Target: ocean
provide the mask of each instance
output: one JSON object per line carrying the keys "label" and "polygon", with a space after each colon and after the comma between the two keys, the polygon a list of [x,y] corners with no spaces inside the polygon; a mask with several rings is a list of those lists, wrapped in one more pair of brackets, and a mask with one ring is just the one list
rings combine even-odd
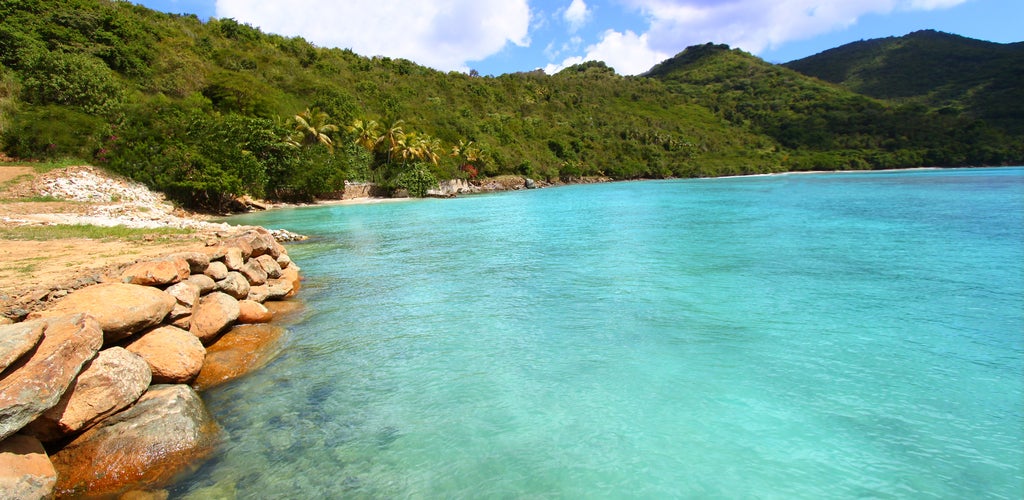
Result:
{"label": "ocean", "polygon": [[212,459],[171,486],[172,497],[308,498],[1022,498],[1024,488],[1024,167],[812,174],[611,183],[393,203],[295,208],[234,217],[230,221],[310,234],[310,241],[289,245],[290,256],[303,268],[305,311],[290,323],[285,350],[265,369],[203,395],[225,432],[225,441]]}

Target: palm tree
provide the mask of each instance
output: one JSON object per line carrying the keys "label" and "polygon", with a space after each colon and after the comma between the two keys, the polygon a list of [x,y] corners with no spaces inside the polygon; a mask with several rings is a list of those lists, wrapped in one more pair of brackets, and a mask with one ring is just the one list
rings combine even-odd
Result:
{"label": "palm tree", "polygon": [[314,107],[313,109],[308,108],[302,112],[293,117],[293,127],[295,134],[293,141],[305,146],[307,146],[319,143],[324,145],[333,153],[333,141],[328,134],[339,131],[339,126],[329,123],[330,118],[328,114]]}
{"label": "palm tree", "polygon": [[383,136],[380,132],[380,124],[374,120],[367,120],[357,119],[346,129],[355,136],[354,142],[368,151],[372,153],[383,139]]}
{"label": "palm tree", "polygon": [[398,148],[399,144],[405,138],[404,124],[404,120],[399,119],[386,126],[383,133],[381,134],[380,145],[387,148],[387,164],[391,165],[392,153]]}

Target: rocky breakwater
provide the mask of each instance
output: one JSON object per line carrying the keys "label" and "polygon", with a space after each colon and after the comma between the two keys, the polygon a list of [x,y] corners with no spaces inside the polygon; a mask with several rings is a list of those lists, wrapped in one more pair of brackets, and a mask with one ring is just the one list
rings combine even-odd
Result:
{"label": "rocky breakwater", "polygon": [[265,345],[276,345],[283,331],[270,325],[274,301],[292,297],[300,287],[299,269],[271,233],[262,229],[252,229],[204,248],[131,265],[122,272],[119,281],[82,288],[18,323],[0,325],[0,498],[113,497],[129,492],[157,487],[185,468],[205,457],[218,441],[219,430],[196,391],[232,379],[268,360]]}

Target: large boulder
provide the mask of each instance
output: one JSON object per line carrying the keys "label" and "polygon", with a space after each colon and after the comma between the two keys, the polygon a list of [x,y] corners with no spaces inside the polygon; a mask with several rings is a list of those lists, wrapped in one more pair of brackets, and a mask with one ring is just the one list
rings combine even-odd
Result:
{"label": "large boulder", "polygon": [[187,261],[191,274],[200,274],[204,272],[208,266],[211,259],[207,253],[193,251],[195,252],[182,252],[171,255],[170,258],[182,258]]}
{"label": "large boulder", "polygon": [[199,338],[188,331],[169,325],[164,325],[149,331],[135,338],[126,345],[126,349],[142,358],[152,372],[152,383],[190,383],[199,373],[203,365],[206,352]]}
{"label": "large boulder", "polygon": [[235,271],[230,271],[224,279],[217,282],[218,290],[227,294],[239,300],[247,298],[250,290],[251,286],[247,278],[239,272]]}
{"label": "large boulder", "polygon": [[[168,319],[172,321],[179,319],[187,315],[190,315],[194,306],[199,300],[201,293],[201,286],[189,279],[170,286],[164,291],[176,299],[176,303],[169,315]],[[206,276],[200,275],[208,279]]]}
{"label": "large boulder", "polygon": [[190,275],[190,266],[187,260],[181,257],[170,257],[161,259],[136,263],[130,266],[121,273],[121,282],[149,286],[162,286],[182,281]]}
{"label": "large boulder", "polygon": [[214,292],[203,297],[194,310],[191,321],[190,332],[198,338],[205,345],[210,344],[238,318],[240,311],[238,300],[231,296],[221,292]]}
{"label": "large boulder", "polygon": [[285,329],[277,325],[261,324],[237,325],[218,339],[214,344],[208,346],[206,361],[194,385],[199,390],[204,390],[237,378],[260,368],[270,361],[280,352]]}
{"label": "large boulder", "polygon": [[12,324],[0,325],[0,373],[33,348],[41,341],[45,327],[45,321],[36,320]]}
{"label": "large boulder", "polygon": [[261,255],[253,260],[259,264],[266,274],[268,278],[281,278],[282,268],[276,259],[268,255]]}
{"label": "large boulder", "polygon": [[26,427],[25,432],[45,442],[52,441],[88,428],[105,418],[131,405],[146,391],[151,381],[151,370],[144,359],[120,347],[113,347],[99,352],[95,358],[86,364],[56,405]]}
{"label": "large boulder", "polygon": [[[216,284],[213,278],[205,274],[194,274],[189,277],[187,281],[196,284],[199,288],[202,295],[216,290]],[[225,266],[222,278],[226,277],[227,271]],[[223,262],[219,264],[223,266]]]}
{"label": "large boulder", "polygon": [[282,270],[281,276],[280,280],[284,280],[288,282],[290,286],[290,290],[285,295],[286,298],[295,296],[301,288],[301,277],[299,273],[298,267],[293,265]]}
{"label": "large boulder", "polygon": [[57,474],[42,445],[38,440],[32,437],[18,434],[0,442],[0,497],[10,499],[43,499],[52,497],[57,480]]}
{"label": "large boulder", "polygon": [[143,488],[165,482],[188,466],[207,456],[212,451],[220,431],[196,392],[186,385],[154,385],[130,408],[103,421],[66,445],[51,458],[58,475],[56,491],[58,496],[75,497],[87,494],[92,497],[115,497],[126,490]]}
{"label": "large boulder", "polygon": [[273,318],[273,314],[261,303],[251,300],[239,300],[240,313],[237,322],[243,324],[269,323]]}
{"label": "large boulder", "polygon": [[224,262],[220,261],[212,261],[204,272],[204,275],[208,276],[216,281],[222,280],[226,277],[229,270]]}
{"label": "large boulder", "polygon": [[223,261],[229,270],[233,271],[237,271],[244,265],[246,258],[243,253],[242,249],[236,246],[227,247]]}
{"label": "large boulder", "polygon": [[268,277],[268,273],[264,269],[262,265],[255,259],[250,259],[238,270],[246,279],[250,285],[258,286],[266,283]]}
{"label": "large boulder", "polygon": [[103,342],[103,334],[96,319],[83,314],[48,319],[42,340],[33,352],[15,363],[0,381],[0,440],[13,434],[57,404],[63,394],[81,370],[82,366],[96,355]]}
{"label": "large boulder", "polygon": [[90,314],[98,320],[104,334],[105,344],[113,344],[133,334],[161,323],[175,305],[177,299],[157,288],[132,284],[118,283],[110,283],[86,287],[72,293],[58,302],[53,308],[30,315],[30,319],[38,317],[50,317],[83,312]]}

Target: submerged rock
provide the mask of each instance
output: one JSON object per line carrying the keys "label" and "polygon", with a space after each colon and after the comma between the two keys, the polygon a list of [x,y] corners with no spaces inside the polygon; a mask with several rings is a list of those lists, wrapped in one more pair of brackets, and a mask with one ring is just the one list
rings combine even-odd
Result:
{"label": "submerged rock", "polygon": [[113,496],[126,490],[162,484],[191,464],[195,464],[211,452],[219,434],[219,430],[194,389],[184,385],[153,385],[131,408],[105,420],[72,441],[51,457],[58,476],[56,491],[59,496]]}
{"label": "submerged rock", "polygon": [[279,353],[285,329],[276,325],[260,324],[236,326],[207,348],[207,356],[203,368],[194,384],[197,390],[205,390],[245,375],[262,367]]}

